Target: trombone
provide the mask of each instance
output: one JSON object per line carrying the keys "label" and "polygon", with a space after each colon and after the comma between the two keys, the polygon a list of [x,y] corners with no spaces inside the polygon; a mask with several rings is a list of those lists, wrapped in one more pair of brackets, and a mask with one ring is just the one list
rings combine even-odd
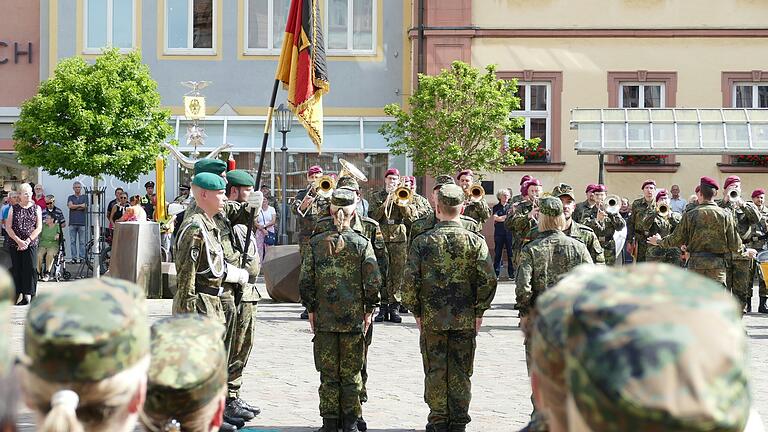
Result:
{"label": "trombone", "polygon": [[403,208],[411,204],[413,197],[413,192],[409,187],[405,186],[404,179],[402,179],[396,189],[387,196],[384,212],[387,219],[391,219],[391,215],[394,205]]}

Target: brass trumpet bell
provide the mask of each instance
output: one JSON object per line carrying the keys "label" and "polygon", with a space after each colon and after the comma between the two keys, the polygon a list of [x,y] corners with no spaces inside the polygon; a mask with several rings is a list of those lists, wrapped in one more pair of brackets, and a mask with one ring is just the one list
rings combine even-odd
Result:
{"label": "brass trumpet bell", "polygon": [[474,184],[468,188],[466,193],[469,198],[470,202],[476,202],[484,199],[485,191],[483,187],[479,184]]}
{"label": "brass trumpet bell", "polygon": [[729,194],[729,198],[733,200],[737,199],[740,197],[740,193],[739,190],[735,189],[731,189],[728,194]]}
{"label": "brass trumpet bell", "polygon": [[621,206],[621,198],[617,195],[610,195],[605,198],[604,204],[604,211],[609,214],[618,214],[620,210]]}
{"label": "brass trumpet bell", "polygon": [[400,207],[406,207],[411,203],[412,199],[412,191],[409,187],[401,186],[394,191],[394,203]]}
{"label": "brass trumpet bell", "polygon": [[657,211],[660,216],[664,217],[668,217],[670,213],[670,209],[668,205],[662,203],[657,206]]}
{"label": "brass trumpet bell", "polygon": [[350,176],[354,178],[360,182],[367,182],[368,180],[364,173],[352,164],[344,159],[339,158],[339,163],[342,167],[338,175],[339,178],[344,177]]}
{"label": "brass trumpet bell", "polygon": [[329,175],[325,175],[315,181],[314,188],[318,196],[322,196],[328,199],[332,194],[335,187],[335,182],[333,178]]}

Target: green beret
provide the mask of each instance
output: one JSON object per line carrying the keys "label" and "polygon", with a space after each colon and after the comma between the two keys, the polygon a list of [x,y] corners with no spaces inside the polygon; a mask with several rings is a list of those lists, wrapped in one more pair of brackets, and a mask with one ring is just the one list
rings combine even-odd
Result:
{"label": "green beret", "polygon": [[573,187],[569,185],[564,183],[560,183],[554,188],[552,192],[552,196],[559,198],[559,197],[564,196],[568,196],[575,200]]}
{"label": "green beret", "polygon": [[344,188],[334,189],[331,199],[331,205],[339,207],[344,207],[354,205],[357,196],[356,192],[350,189]]}
{"label": "green beret", "polygon": [[220,176],[212,173],[206,172],[195,175],[193,179],[192,184],[197,186],[203,189],[210,190],[226,190],[226,181]]}
{"label": "green beret", "polygon": [[538,205],[540,213],[545,215],[554,217],[563,214],[563,204],[559,198],[551,197],[544,197],[539,199]]}
{"label": "green beret", "polygon": [[448,184],[455,184],[455,183],[454,179],[450,176],[446,175],[440,175],[435,178],[435,188]]}
{"label": "green beret", "polygon": [[454,184],[446,184],[439,189],[437,194],[437,198],[438,202],[444,205],[453,207],[462,204],[465,200],[466,196],[462,188]]}
{"label": "green beret", "polygon": [[112,376],[131,367],[149,354],[149,328],[144,291],[136,285],[127,281],[105,277],[100,279],[84,279],[44,291],[36,297],[29,308],[26,319],[24,342],[25,363],[29,370],[44,380],[51,382],[87,382],[98,381]]}
{"label": "green beret", "polygon": [[748,418],[751,404],[748,372],[749,366],[748,339],[741,317],[741,310],[734,297],[713,280],[666,264],[641,264],[595,275],[579,284],[582,293],[573,303],[567,325],[566,354],[566,374],[575,404],[590,430],[601,431],[635,430],[642,431],[743,431]]}
{"label": "green beret", "polygon": [[227,180],[230,186],[248,186],[255,187],[255,181],[252,175],[246,171],[237,169],[226,172],[226,176]]}
{"label": "green beret", "polygon": [[359,191],[359,184],[357,180],[353,177],[349,176],[345,176],[340,178],[339,178],[336,184],[336,188],[345,188],[356,191]]}
{"label": "green beret", "polygon": [[16,294],[12,277],[8,271],[0,266],[0,333],[6,336],[0,336],[0,379],[8,373],[12,366],[12,358],[11,339],[9,336],[11,333],[11,309],[16,299]]}
{"label": "green beret", "polygon": [[227,165],[224,161],[217,159],[208,158],[204,158],[196,162],[194,166],[194,171],[195,175],[202,173],[212,173],[218,175],[222,174],[227,170]]}
{"label": "green beret", "polygon": [[227,383],[227,356],[223,341],[224,327],[209,317],[195,314],[165,318],[155,323],[151,329],[151,361],[148,377],[147,396],[144,410],[155,417],[166,417],[170,419],[179,419],[202,407],[222,393]]}

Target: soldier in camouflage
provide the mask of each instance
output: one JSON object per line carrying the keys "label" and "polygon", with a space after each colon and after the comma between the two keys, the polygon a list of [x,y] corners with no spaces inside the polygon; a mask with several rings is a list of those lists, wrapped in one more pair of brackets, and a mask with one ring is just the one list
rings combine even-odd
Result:
{"label": "soldier in camouflage", "polygon": [[[595,206],[583,213],[581,220],[574,216],[573,219],[593,230],[598,239],[600,245],[603,250],[604,259],[606,265],[615,265],[617,256],[617,252],[614,237],[615,233],[623,230],[626,225],[624,218],[618,213],[608,213],[605,207],[607,189],[604,184],[592,185],[592,195],[595,202]],[[594,255],[593,260],[597,261]]]}
{"label": "soldier in camouflage", "polygon": [[[741,195],[741,179],[737,176],[729,176],[725,181],[723,198],[716,201],[717,205],[729,212],[732,216],[736,224],[738,235],[745,244],[752,240],[752,227],[760,221],[760,214],[758,209],[751,201],[743,199]],[[741,302],[747,312],[751,312],[751,293],[754,279],[752,273],[755,263],[754,258],[737,253],[731,256],[731,265],[728,270],[727,287]]]}
{"label": "soldier in camouflage", "polygon": [[641,222],[648,209],[655,205],[656,183],[653,179],[648,179],[642,185],[643,197],[635,200],[631,206],[631,215],[627,225],[627,233],[626,248],[627,252],[633,255],[636,262],[646,262],[647,240],[649,234],[641,229]]}
{"label": "soldier in camouflage", "polygon": [[[510,202],[511,207],[511,211],[514,212],[516,205],[524,200],[524,196],[522,193],[522,188],[523,184],[532,178],[530,175],[527,174],[522,176],[520,180],[519,185],[521,189],[521,193],[515,195],[511,197]],[[510,188],[510,192],[513,190]]]}
{"label": "soldier in camouflage", "polygon": [[[428,207],[426,215],[421,217],[412,223],[408,244],[409,248],[414,238],[434,228],[438,221],[432,207]],[[431,196],[432,202],[437,203],[437,193],[441,187],[447,184],[456,184],[451,176],[441,175],[436,177]],[[475,220],[463,214],[460,217],[460,222],[464,228],[476,233],[480,233],[483,227]]]}
{"label": "soldier in camouflage", "polygon": [[[313,233],[316,221],[324,214],[327,213],[329,202],[327,198],[314,192],[314,183],[323,176],[323,169],[319,166],[315,165],[310,167],[307,172],[307,177],[308,187],[304,190],[298,192],[291,207],[291,211],[297,219],[297,231],[301,257],[305,256],[305,250],[308,246],[309,240]],[[300,316],[301,319],[308,319],[308,311],[305,309]]]}
{"label": "soldier in camouflage", "polygon": [[199,315],[181,315],[160,320],[153,324],[151,330],[151,360],[147,388],[147,397],[141,417],[141,421],[146,430],[170,432],[207,432],[222,427],[221,407],[225,404],[227,380],[227,354],[223,343],[224,327],[209,318]]}
{"label": "soldier in camouflage", "polygon": [[440,432],[463,432],[471,419],[468,412],[471,398],[471,381],[476,337],[481,325],[484,312],[490,308],[496,289],[496,280],[492,262],[484,238],[463,228],[459,216],[465,196],[461,188],[447,183],[438,190],[436,212],[439,221],[433,229],[415,238],[409,250],[403,295],[405,304],[413,313],[420,332],[420,344],[425,374],[425,387],[424,398],[430,409],[427,431]]}
{"label": "soldier in camouflage", "polygon": [[11,344],[11,309],[16,299],[16,293],[11,274],[5,269],[0,267],[0,335],[0,382],[0,431],[15,431],[16,413],[16,408],[19,397],[17,390],[17,380],[14,365]]}
{"label": "soldier in camouflage", "polygon": [[700,179],[699,191],[697,195],[699,205],[683,214],[680,222],[676,229],[669,235],[663,238],[658,234],[648,238],[648,243],[666,248],[679,247],[685,245],[689,258],[687,262],[688,269],[717,281],[726,287],[726,272],[730,258],[734,254],[744,252],[744,248],[736,228],[735,222],[728,212],[715,204],[713,199],[719,186],[715,180],[705,176]]}
{"label": "soldier in camouflage", "polygon": [[[569,184],[561,183],[553,189],[552,196],[559,198],[563,205],[563,215],[565,218],[565,228],[563,232],[565,235],[578,240],[585,244],[590,254],[593,263],[602,265],[605,264],[604,252],[595,232],[589,227],[574,221],[572,217],[575,205],[575,200],[573,196],[573,189]],[[532,234],[531,237],[535,238],[538,234]]]}
{"label": "soldier in camouflage", "polygon": [[595,198],[595,191],[598,186],[599,185],[591,184],[587,186],[585,191],[586,197],[585,201],[579,202],[575,207],[573,214],[573,218],[579,223],[584,223],[588,216],[590,216],[593,210],[597,211],[597,201]]}
{"label": "soldier in camouflage", "polygon": [[[533,385],[551,417],[560,416],[553,424],[568,424],[572,430],[615,431],[744,431],[760,424],[759,417],[751,406],[748,372],[747,338],[740,320],[738,304],[712,281],[665,264],[649,264],[621,270],[605,270],[591,274],[577,274],[540,298],[534,332],[535,345],[550,346],[555,354],[546,359],[537,347],[534,355],[553,375],[540,380],[556,391],[550,391],[536,382],[541,376],[536,374]],[[564,417],[553,405],[563,402],[563,398],[569,399]]]}
{"label": "soldier in camouflage", "polygon": [[[480,200],[465,200],[463,215],[472,218],[482,226],[491,214],[491,210],[483,196]],[[475,184],[473,170],[467,169],[460,172],[457,176],[457,183],[468,195],[470,186]]]}
{"label": "soldier in camouflage", "polygon": [[[432,212],[431,206],[428,200],[423,196],[418,194],[417,191],[416,176],[407,176],[406,186],[410,187],[412,192],[412,200],[414,204],[416,210],[417,218],[420,218]],[[410,225],[409,229],[413,227]],[[410,237],[410,230],[409,232],[409,239]]]}
{"label": "soldier in camouflage", "polygon": [[381,276],[372,244],[367,238],[352,230],[350,226],[356,207],[356,192],[341,187],[333,192],[330,209],[337,229],[313,235],[302,259],[299,286],[302,302],[309,312],[310,325],[314,334],[314,357],[321,383],[319,389],[320,405],[319,410],[324,423],[319,432],[336,432],[338,427],[343,427],[344,432],[358,432],[357,422],[362,416],[360,397],[362,386],[361,372],[365,357],[365,335],[371,323],[371,315],[379,300]]}
{"label": "soldier in camouflage", "polygon": [[[538,296],[553,286],[572,269],[583,263],[593,263],[590,254],[583,242],[565,235],[562,231],[566,224],[563,203],[558,197],[544,197],[539,200],[539,216],[538,227],[540,231],[538,237],[523,247],[517,272],[515,294],[520,316],[520,325],[525,334],[529,334],[529,315],[534,312]],[[524,431],[548,431],[546,420],[538,410],[532,396],[531,400],[534,407],[529,424]],[[558,193],[563,193],[563,197],[573,192],[570,186],[563,184],[558,186]],[[529,340],[526,336],[524,342],[526,353],[526,363],[530,369],[530,349]]]}
{"label": "soldier in camouflage", "polygon": [[[765,205],[765,190],[760,188],[753,191],[751,195],[752,201],[758,210],[760,217],[759,222],[753,226],[751,236],[747,246],[758,251],[762,251],[768,249],[768,206]],[[760,265],[753,265],[753,269],[751,279],[757,277],[758,281],[760,302],[758,312],[763,314],[768,313],[768,291],[762,272]],[[753,293],[750,286],[749,297],[751,300]]]}
{"label": "soldier in camouflage", "polygon": [[532,178],[522,184],[521,193],[525,198],[517,204],[513,206],[513,211],[507,217],[504,223],[506,228],[513,235],[513,263],[516,269],[518,266],[520,249],[526,244],[532,240],[531,235],[537,223],[538,211],[536,204],[543,192],[542,184],[538,179]]}
{"label": "soldier in camouflage", "polygon": [[[639,226],[641,230],[651,236],[658,234],[663,238],[671,234],[678,226],[682,217],[681,215],[672,211],[670,205],[670,199],[666,190],[662,189],[656,193],[656,206],[646,208],[646,212],[641,221]],[[681,249],[677,247],[664,248],[654,245],[648,245],[646,256],[648,262],[662,262],[677,266],[681,266]],[[667,210],[666,214],[661,214],[659,210],[660,206],[666,206]]]}
{"label": "soldier in camouflage", "polygon": [[150,357],[150,335],[144,291],[134,283],[105,277],[100,279],[80,280],[46,290],[37,296],[28,309],[24,329],[24,352],[21,364],[22,385],[27,404],[37,416],[37,430],[133,431],[144,400]]}
{"label": "soldier in camouflage", "polygon": [[[354,231],[368,239],[372,244],[382,278],[382,285],[386,279],[388,260],[386,248],[381,231],[377,222],[372,219],[361,215],[356,212],[352,216],[352,220],[349,225]],[[367,366],[368,350],[372,342],[373,330],[374,325],[370,325],[365,335],[365,348],[363,366],[361,372],[362,386],[360,396],[361,405],[368,401],[367,384],[368,375],[367,370]],[[355,192],[357,204],[359,204],[360,198],[359,184],[356,179],[352,177],[340,177],[336,184],[338,189],[348,189]],[[333,217],[328,216],[318,220],[313,234],[317,234],[337,229]],[[362,416],[357,421],[359,431],[367,431],[367,424]],[[381,320],[375,320],[377,323]]]}
{"label": "soldier in camouflage", "polygon": [[394,323],[401,323],[402,319],[399,312],[402,281],[405,268],[407,249],[408,232],[413,222],[421,216],[419,210],[413,202],[405,206],[399,206],[394,203],[394,192],[400,183],[400,172],[395,168],[389,168],[385,174],[385,189],[375,192],[370,199],[369,217],[377,221],[383,234],[389,258],[387,279],[381,295],[381,305],[377,320],[387,320]]}

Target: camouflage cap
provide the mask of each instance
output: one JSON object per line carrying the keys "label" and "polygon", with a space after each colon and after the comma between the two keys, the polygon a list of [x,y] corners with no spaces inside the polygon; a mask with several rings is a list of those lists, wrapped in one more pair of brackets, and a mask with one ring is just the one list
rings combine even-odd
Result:
{"label": "camouflage cap", "polygon": [[360,187],[358,181],[353,177],[349,176],[345,176],[338,179],[336,183],[336,188],[344,188],[349,189],[355,191],[359,191]]}
{"label": "camouflage cap", "polygon": [[446,175],[440,175],[435,178],[435,188],[440,187],[447,184],[455,184],[455,183],[454,179],[450,176]]}
{"label": "camouflage cap", "polygon": [[339,188],[334,190],[331,199],[331,205],[339,207],[346,207],[355,204],[357,194],[353,190],[345,188]]}
{"label": "camouflage cap", "polygon": [[592,430],[611,430],[742,431],[747,421],[751,403],[747,372],[748,363],[746,334],[741,321],[741,311],[734,298],[713,280],[664,264],[643,264],[628,269],[610,270],[592,277],[580,284],[583,293],[573,302],[571,318],[567,324],[566,355],[566,372],[569,388],[581,416]]}
{"label": "camouflage cap", "polygon": [[224,327],[212,319],[201,315],[191,314],[166,318],[156,322],[151,329],[151,362],[148,377],[147,396],[144,410],[153,415],[162,414],[172,418],[180,418],[202,407],[218,395],[226,388],[227,378],[227,356],[223,341]]}
{"label": "camouflage cap", "polygon": [[568,196],[575,200],[573,187],[565,183],[561,183],[554,187],[551,195],[558,198],[562,196]]}
{"label": "camouflage cap", "polygon": [[246,187],[248,186],[255,187],[255,180],[251,174],[244,170],[234,169],[236,170],[231,170],[226,173],[227,183],[232,186],[242,186]]}
{"label": "camouflage cap", "polygon": [[6,269],[0,267],[0,331],[2,335],[0,338],[0,379],[9,372],[12,365],[12,357],[11,340],[10,336],[11,332],[11,328],[10,324],[11,318],[11,309],[15,301],[16,293],[12,277]]}
{"label": "camouflage cap", "polygon": [[196,175],[202,173],[210,173],[221,176],[227,169],[227,165],[224,161],[217,159],[208,158],[204,158],[196,162],[194,166],[194,174]]}
{"label": "camouflage cap", "polygon": [[27,313],[24,340],[24,361],[29,369],[41,378],[52,382],[97,381],[114,375],[132,366],[149,354],[149,330],[144,292],[139,286],[126,281],[106,277],[99,279],[84,279],[42,292],[31,304]]}
{"label": "camouflage cap", "polygon": [[545,215],[555,217],[563,214],[563,205],[560,199],[554,197],[548,196],[550,197],[543,197],[539,199],[538,205],[540,213]]}
{"label": "camouflage cap", "polygon": [[457,206],[463,203],[465,199],[465,194],[462,188],[457,185],[453,184],[446,184],[438,190],[437,197],[438,202],[444,205],[454,207],[452,206]]}

